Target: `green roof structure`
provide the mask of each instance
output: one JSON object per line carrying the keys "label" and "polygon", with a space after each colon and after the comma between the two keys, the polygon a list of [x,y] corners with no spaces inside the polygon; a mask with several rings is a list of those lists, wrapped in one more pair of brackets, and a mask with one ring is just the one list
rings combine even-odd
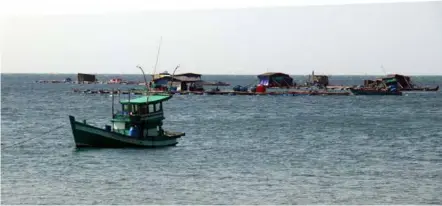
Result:
{"label": "green roof structure", "polygon": [[173,96],[167,95],[153,95],[151,96],[145,96],[133,99],[127,100],[121,100],[120,103],[123,104],[144,104],[148,103],[150,104],[159,102],[166,101],[172,97]]}

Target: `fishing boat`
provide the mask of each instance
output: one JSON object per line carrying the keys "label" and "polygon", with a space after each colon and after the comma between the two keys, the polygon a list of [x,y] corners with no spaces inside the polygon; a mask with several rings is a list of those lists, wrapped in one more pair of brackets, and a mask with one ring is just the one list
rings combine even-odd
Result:
{"label": "fishing boat", "polygon": [[390,78],[388,79],[378,79],[375,81],[364,81],[364,87],[360,88],[350,88],[349,90],[355,95],[402,95],[402,92],[398,89],[403,87],[399,84],[396,78]]}
{"label": "fishing boat", "polygon": [[[109,148],[132,147],[158,147],[173,146],[177,144],[180,137],[185,136],[185,133],[177,132],[165,131],[162,126],[162,121],[165,119],[163,111],[163,102],[172,98],[172,95],[156,95],[152,96],[144,96],[133,99],[124,100],[120,100],[121,108],[121,112],[114,113],[114,103],[112,103],[112,114],[111,125],[106,125],[104,129],[87,124],[85,119],[83,122],[76,121],[74,116],[69,116],[71,126],[76,147],[92,147]],[[113,94],[112,101],[115,98]]]}
{"label": "fishing boat", "polygon": [[403,91],[437,91],[439,90],[439,86],[435,86],[437,87],[420,87],[406,88],[400,89]]}
{"label": "fishing boat", "polygon": [[375,80],[364,80],[364,87],[369,88],[377,88],[381,87],[385,88],[389,85],[395,85],[399,89],[398,90],[406,92],[407,91],[438,91],[439,89],[439,84],[434,87],[423,86],[419,86],[411,80],[411,77],[403,75],[397,74],[390,74],[385,77],[379,78]]}
{"label": "fishing boat", "polygon": [[401,91],[393,90],[395,91],[390,90],[380,89],[362,88],[350,88],[349,90],[355,95],[402,95],[402,93]]}
{"label": "fishing boat", "polygon": [[401,91],[437,91],[439,90],[439,86],[438,85],[434,87],[422,86],[417,85],[414,81],[413,82],[411,78],[412,77],[399,74],[391,74],[384,78],[382,79],[387,81],[390,80],[394,79],[393,80],[397,81],[398,87]]}

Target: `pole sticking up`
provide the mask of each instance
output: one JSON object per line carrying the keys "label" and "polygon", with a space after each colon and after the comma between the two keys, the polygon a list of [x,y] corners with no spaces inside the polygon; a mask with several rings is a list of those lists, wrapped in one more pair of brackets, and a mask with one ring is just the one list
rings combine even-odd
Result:
{"label": "pole sticking up", "polygon": [[115,115],[114,110],[114,89],[112,89],[112,118],[114,118],[114,113]]}
{"label": "pole sticking up", "polygon": [[160,51],[162,40],[162,35],[160,38],[160,41],[157,54],[156,62],[154,68],[153,74],[154,76],[156,72],[156,68],[158,63]]}
{"label": "pole sticking up", "polygon": [[386,71],[383,65],[381,65],[381,67],[383,71],[384,75],[387,75]]}
{"label": "pole sticking up", "polygon": [[145,74],[145,73],[141,66],[137,65],[136,67],[140,69],[141,70],[143,75],[146,88],[149,93],[150,90],[148,86],[147,80]]}

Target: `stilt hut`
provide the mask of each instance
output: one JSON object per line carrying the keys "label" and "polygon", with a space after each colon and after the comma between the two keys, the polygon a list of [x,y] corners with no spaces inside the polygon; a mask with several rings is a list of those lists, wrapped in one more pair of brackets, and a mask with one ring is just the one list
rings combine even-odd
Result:
{"label": "stilt hut", "polygon": [[77,76],[77,81],[78,83],[82,83],[83,84],[84,82],[89,83],[95,83],[97,80],[95,75],[90,74],[78,73]]}
{"label": "stilt hut", "polygon": [[289,87],[293,86],[293,78],[291,78],[288,74],[282,73],[267,72],[267,73],[262,74],[258,75],[259,83],[260,84],[266,87]]}
{"label": "stilt hut", "polygon": [[154,83],[156,88],[165,87],[167,87],[171,85],[182,91],[203,91],[203,83],[204,83],[201,79],[201,74],[191,73],[186,73],[182,74],[178,74],[173,76],[166,76],[159,78],[153,80]]}

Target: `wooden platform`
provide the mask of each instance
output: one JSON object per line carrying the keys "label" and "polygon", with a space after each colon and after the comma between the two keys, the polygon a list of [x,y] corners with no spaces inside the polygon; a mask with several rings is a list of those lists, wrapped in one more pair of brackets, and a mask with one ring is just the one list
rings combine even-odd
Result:
{"label": "wooden platform", "polygon": [[[269,95],[282,95],[287,96],[310,95],[332,95],[345,96],[350,95],[350,92],[345,91],[337,92],[322,90],[324,91],[318,90],[320,91],[295,91],[273,92],[266,92],[262,93],[256,92],[250,92],[228,91],[194,91],[170,92],[171,94],[182,95],[244,95],[248,96]],[[113,90],[115,91],[109,90],[84,90],[74,89],[73,91],[78,93],[93,94],[129,94],[129,93],[129,91]],[[147,95],[146,91],[138,90],[131,90],[130,94],[136,95]],[[166,92],[158,91],[153,92],[149,92],[150,95],[160,94],[164,94]]]}

